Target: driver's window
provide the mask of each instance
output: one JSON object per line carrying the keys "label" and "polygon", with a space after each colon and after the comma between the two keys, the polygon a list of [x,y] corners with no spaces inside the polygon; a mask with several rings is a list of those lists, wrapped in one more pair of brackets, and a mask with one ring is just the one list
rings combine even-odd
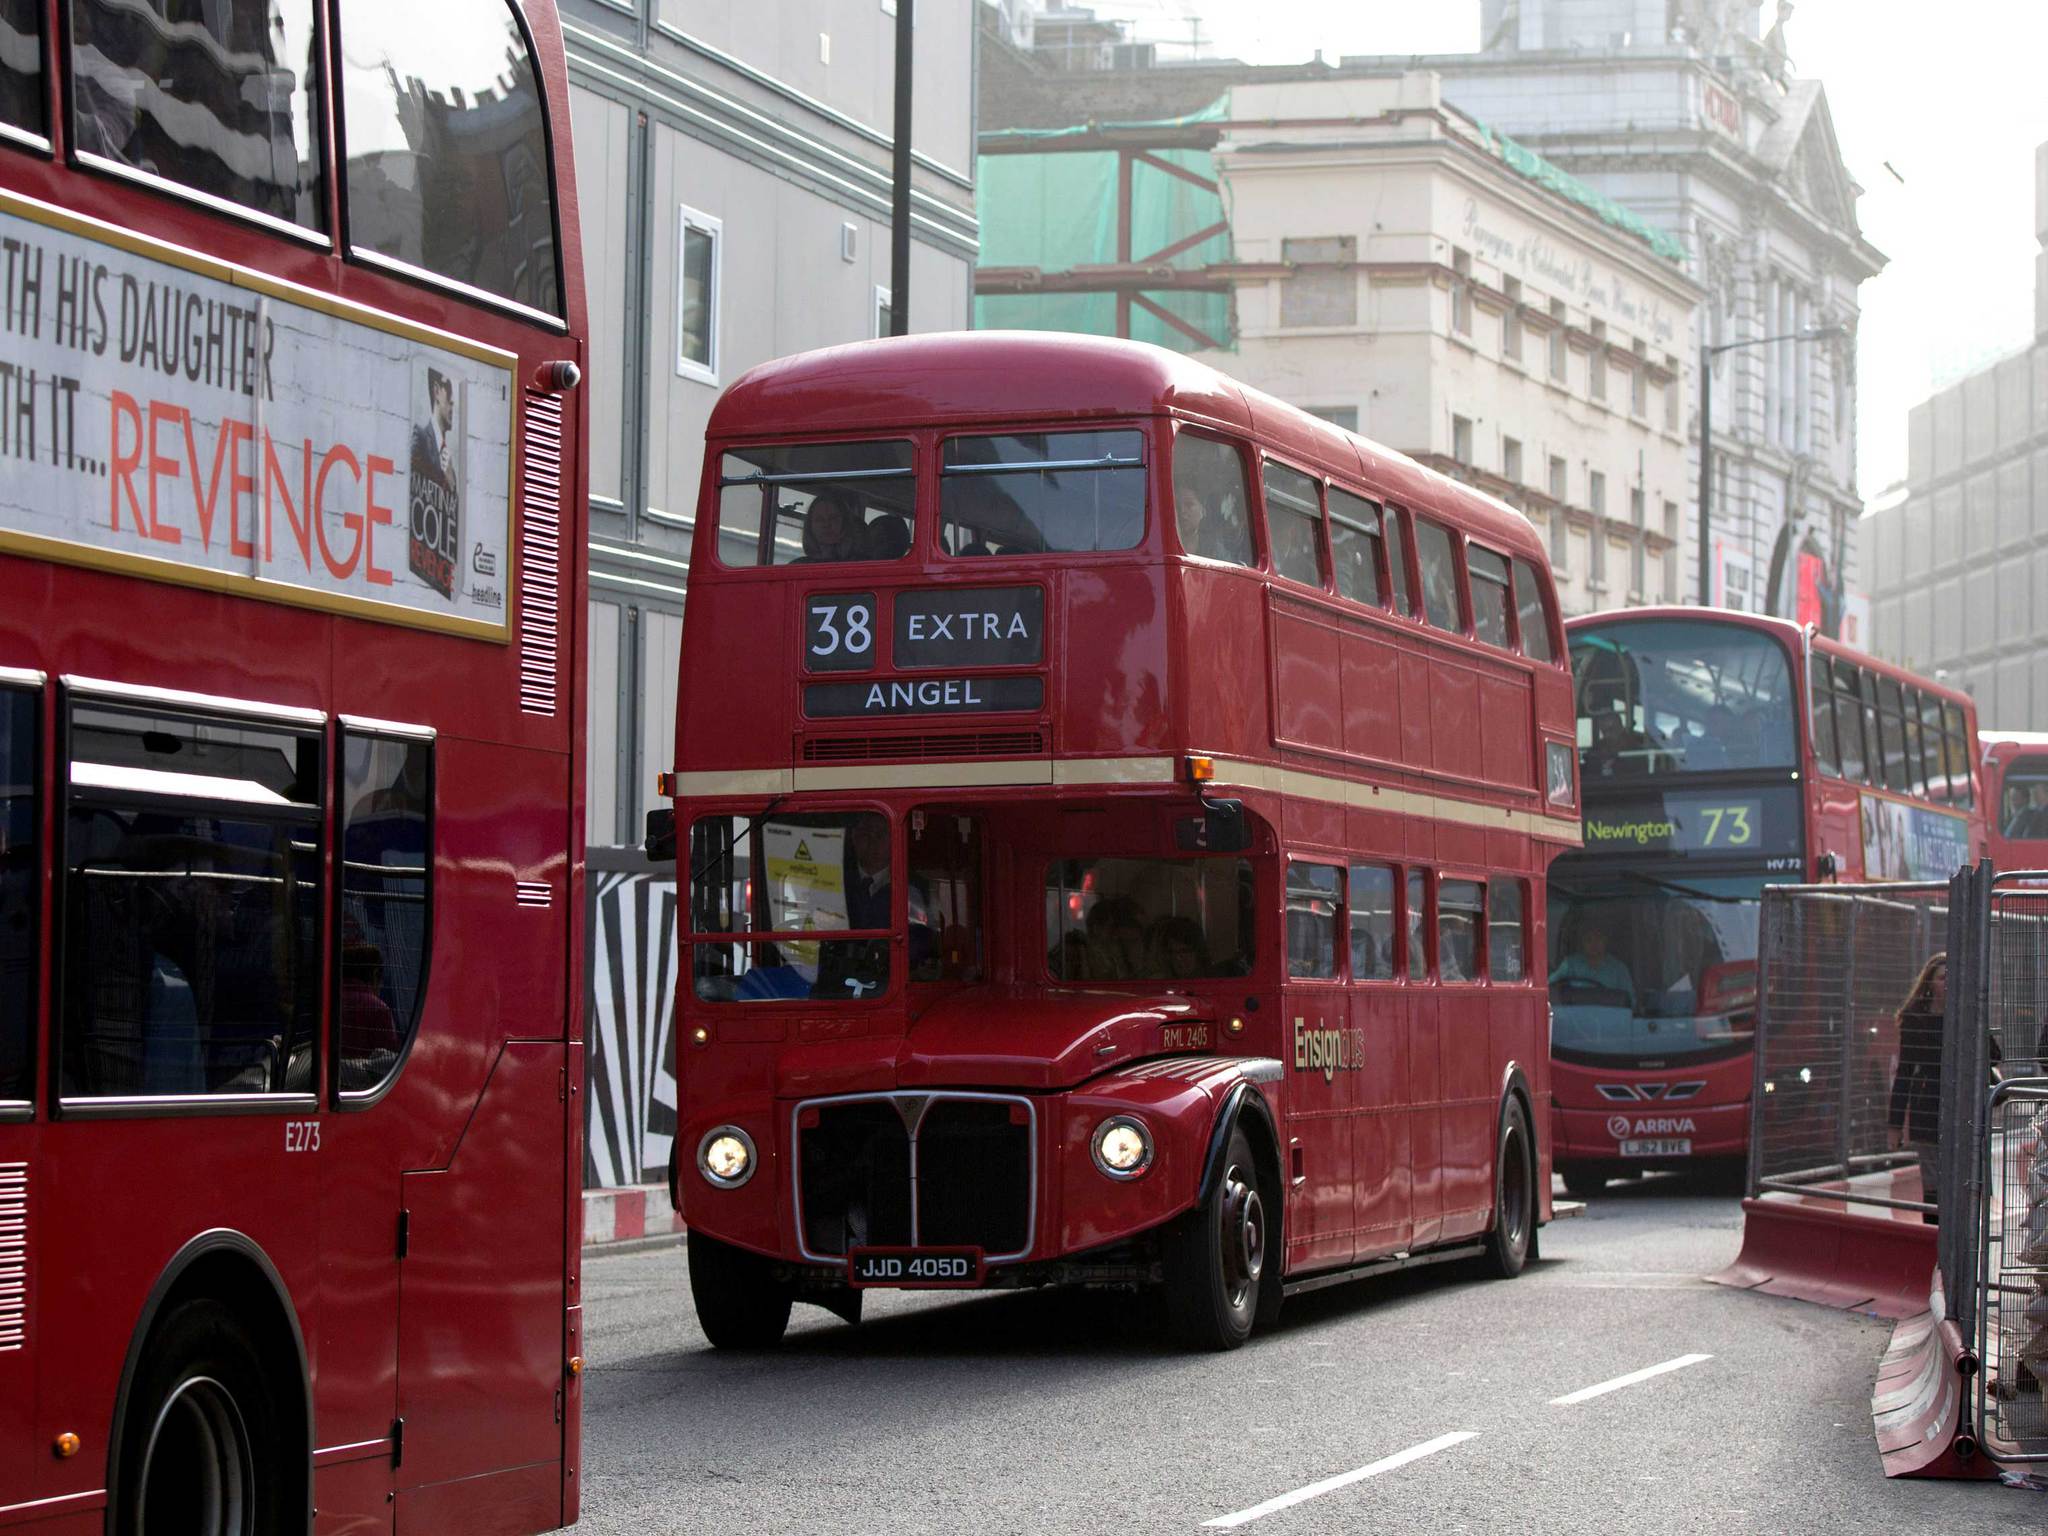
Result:
{"label": "driver's window", "polygon": [[906,890],[909,976],[911,981],[967,983],[982,979],[983,915],[981,891],[982,843],[980,820],[972,816],[935,808],[913,810],[909,820]]}

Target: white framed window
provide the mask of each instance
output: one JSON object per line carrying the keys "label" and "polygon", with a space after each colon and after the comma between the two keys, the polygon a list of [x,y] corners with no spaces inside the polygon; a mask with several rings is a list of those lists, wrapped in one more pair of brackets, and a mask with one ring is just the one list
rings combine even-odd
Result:
{"label": "white framed window", "polygon": [[893,298],[891,287],[877,284],[874,288],[874,315],[872,336],[876,338],[883,338],[892,334]]}
{"label": "white framed window", "polygon": [[719,315],[722,299],[722,221],[683,205],[679,211],[679,233],[677,253],[677,338],[675,374],[714,385],[719,382]]}

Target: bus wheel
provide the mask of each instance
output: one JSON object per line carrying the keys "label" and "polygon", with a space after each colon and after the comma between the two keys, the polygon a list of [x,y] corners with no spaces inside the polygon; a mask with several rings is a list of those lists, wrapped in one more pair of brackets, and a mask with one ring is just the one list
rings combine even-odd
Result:
{"label": "bus wheel", "polygon": [[1534,1244],[1538,1206],[1535,1185],[1535,1155],[1526,1115],[1518,1098],[1510,1097],[1501,1121],[1496,1164],[1495,1220],[1487,1242],[1486,1265],[1489,1272],[1501,1278],[1515,1278],[1526,1266]]}
{"label": "bus wheel", "polygon": [[692,1295],[698,1319],[709,1342],[718,1349],[759,1350],[778,1344],[786,1330],[792,1306],[791,1288],[775,1279],[768,1260],[692,1231],[686,1241]]}
{"label": "bus wheel", "polygon": [[281,1430],[289,1418],[262,1350],[228,1306],[210,1297],[180,1303],[153,1329],[135,1384],[122,1442],[122,1478],[115,1529],[124,1536],[161,1531],[189,1532],[196,1536],[249,1536],[288,1529],[286,1449]]}
{"label": "bus wheel", "polygon": [[1572,1163],[1559,1165],[1558,1172],[1569,1195],[1575,1199],[1586,1200],[1591,1199],[1603,1193],[1609,1180],[1608,1175],[1593,1165]]}
{"label": "bus wheel", "polygon": [[1241,1129],[1233,1129],[1221,1177],[1209,1197],[1167,1231],[1164,1244],[1167,1313],[1174,1335],[1188,1347],[1214,1350],[1233,1349],[1246,1341],[1259,1310],[1262,1287],[1278,1280],[1267,1276],[1269,1226],[1249,1143]]}

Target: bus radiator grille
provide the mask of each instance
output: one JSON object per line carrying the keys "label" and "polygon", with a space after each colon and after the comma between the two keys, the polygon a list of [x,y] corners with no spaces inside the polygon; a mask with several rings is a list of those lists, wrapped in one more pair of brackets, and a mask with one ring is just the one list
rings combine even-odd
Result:
{"label": "bus radiator grille", "polygon": [[908,1131],[894,1104],[886,1098],[820,1106],[817,1125],[799,1131],[800,1217],[806,1247],[816,1255],[839,1257],[855,1246],[899,1246],[911,1243],[910,1196],[910,1145]]}
{"label": "bus radiator grille", "polygon": [[1012,1123],[1010,1106],[1004,1102],[941,1100],[930,1106],[919,1129],[918,1186],[919,1241],[929,1246],[975,1246],[990,1254],[1020,1252],[1028,1246],[1031,1148],[1028,1127]]}

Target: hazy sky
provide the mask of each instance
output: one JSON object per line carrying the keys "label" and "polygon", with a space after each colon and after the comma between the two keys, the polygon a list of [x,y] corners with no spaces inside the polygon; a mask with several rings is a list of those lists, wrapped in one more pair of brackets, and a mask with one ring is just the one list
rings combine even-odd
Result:
{"label": "hazy sky", "polygon": [[[2033,151],[2048,135],[2048,91],[2041,86],[2042,61],[2048,58],[2048,2],[2034,0],[1799,0],[1786,35],[1797,72],[1823,81],[1845,159],[1864,193],[1858,208],[1866,235],[1890,260],[1885,272],[1862,288],[1860,483],[1868,500],[1905,474],[1905,414],[1913,404],[1985,361],[2025,345],[2032,336],[2034,259]],[[1170,36],[1166,19],[1199,12],[1211,53],[1265,63],[1303,60],[1320,47],[1333,63],[1341,54],[1463,51],[1477,47],[1479,0],[1099,0],[1106,14],[1150,9],[1162,19],[1147,30]]]}

